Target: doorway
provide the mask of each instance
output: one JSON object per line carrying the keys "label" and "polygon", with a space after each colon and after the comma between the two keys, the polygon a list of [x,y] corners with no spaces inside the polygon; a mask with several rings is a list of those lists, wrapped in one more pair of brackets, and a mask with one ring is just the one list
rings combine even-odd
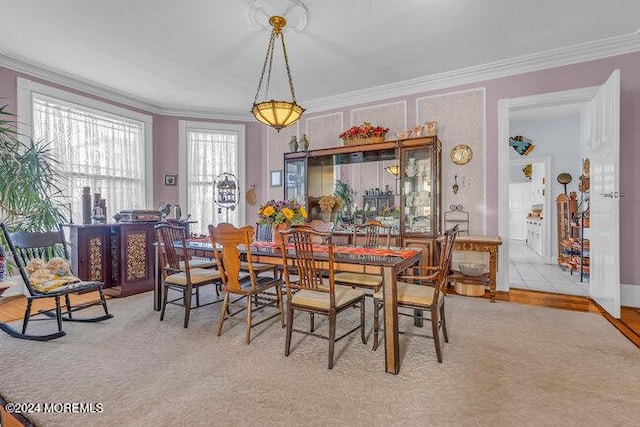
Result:
{"label": "doorway", "polygon": [[[583,145],[582,131],[592,126],[587,106],[596,92],[596,87],[499,101],[499,141],[507,141],[517,135],[532,139],[535,148],[526,156],[520,154],[506,144],[499,145],[499,212],[510,212],[499,219],[499,233],[503,240],[500,257],[498,289],[508,291],[510,287],[584,296],[589,296],[589,287],[580,274],[558,266],[558,242],[556,197],[564,192],[564,188],[555,180],[559,173],[570,173],[573,179],[566,192],[576,191],[582,157],[589,157]],[[523,197],[517,197],[514,204],[511,196],[519,184],[521,191],[530,191],[530,198],[524,197],[525,217],[517,219],[514,215],[523,215],[522,206],[517,206]],[[539,174],[535,181],[523,177],[523,169],[528,165],[537,165],[538,171],[542,171],[543,179]]]}

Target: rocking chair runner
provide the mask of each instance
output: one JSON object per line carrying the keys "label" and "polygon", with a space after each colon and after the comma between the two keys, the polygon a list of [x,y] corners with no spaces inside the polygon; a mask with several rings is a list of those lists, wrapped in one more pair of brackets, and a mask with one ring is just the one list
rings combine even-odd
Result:
{"label": "rocking chair runner", "polygon": [[[4,323],[0,323],[0,329],[14,337],[28,340],[47,341],[61,337],[66,334],[62,329],[62,321],[91,322],[98,322],[113,317],[108,311],[103,289],[104,283],[96,281],[84,281],[77,279],[61,286],[45,290],[34,285],[25,267],[29,261],[39,258],[45,262],[54,257],[62,257],[68,261],[69,257],[63,232],[60,228],[57,232],[20,232],[10,233],[2,222],[0,227],[29,293],[26,297],[27,303],[21,333]],[[32,316],[31,312],[33,300],[54,299],[55,303],[55,309],[41,310],[38,314],[56,318],[58,331],[55,333],[42,335],[30,335],[26,333],[27,327]],[[99,300],[87,303],[72,305],[70,295],[73,294],[99,291]],[[102,305],[105,315],[89,318],[78,318],[74,316],[74,312],[98,305]],[[65,310],[62,309],[61,301],[64,296]]]}

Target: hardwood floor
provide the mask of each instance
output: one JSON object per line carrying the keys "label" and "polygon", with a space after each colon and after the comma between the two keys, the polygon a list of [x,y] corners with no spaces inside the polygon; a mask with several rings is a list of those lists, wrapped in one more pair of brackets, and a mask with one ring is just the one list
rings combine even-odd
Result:
{"label": "hardwood floor", "polygon": [[[24,313],[26,306],[26,298],[22,296],[15,296],[13,297],[5,298],[0,300],[0,322],[10,322],[22,319],[24,317]],[[99,297],[98,292],[91,292],[79,295],[70,295],[72,304],[80,304],[97,300]],[[53,309],[55,306],[53,299],[46,299],[44,300],[35,300],[32,306],[32,314],[35,314],[39,310]],[[109,299],[108,295],[106,298]]]}

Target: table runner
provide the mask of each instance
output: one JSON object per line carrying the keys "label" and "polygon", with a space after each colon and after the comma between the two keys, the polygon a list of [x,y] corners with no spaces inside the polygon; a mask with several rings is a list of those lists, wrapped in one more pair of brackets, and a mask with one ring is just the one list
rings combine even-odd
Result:
{"label": "table runner", "polygon": [[[360,255],[367,256],[393,256],[407,259],[415,255],[418,251],[414,249],[403,249],[399,248],[393,249],[345,246],[333,245],[333,253],[339,253]],[[254,241],[251,245],[252,247],[274,249],[279,248],[279,245],[270,242]],[[197,243],[210,243],[209,238],[191,238],[186,241]],[[314,251],[321,252],[328,252],[328,245],[314,245]],[[287,249],[294,249],[294,245],[287,245]]]}

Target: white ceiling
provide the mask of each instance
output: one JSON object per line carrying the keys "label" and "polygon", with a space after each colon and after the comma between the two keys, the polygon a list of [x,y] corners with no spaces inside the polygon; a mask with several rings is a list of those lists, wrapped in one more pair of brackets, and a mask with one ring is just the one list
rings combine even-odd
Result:
{"label": "white ceiling", "polygon": [[[0,27],[0,52],[7,57],[42,66],[87,82],[96,84],[160,108],[247,115],[252,104],[269,37],[268,31],[249,26],[245,0],[19,0],[0,0],[3,21]],[[302,33],[286,32],[286,41],[297,98],[301,105],[323,98],[477,66],[508,59],[634,33],[640,26],[640,0],[566,0],[546,1],[522,0],[303,0],[310,12],[310,20]],[[280,81],[274,81],[276,99]],[[281,58],[281,50],[276,49],[276,57]]]}

